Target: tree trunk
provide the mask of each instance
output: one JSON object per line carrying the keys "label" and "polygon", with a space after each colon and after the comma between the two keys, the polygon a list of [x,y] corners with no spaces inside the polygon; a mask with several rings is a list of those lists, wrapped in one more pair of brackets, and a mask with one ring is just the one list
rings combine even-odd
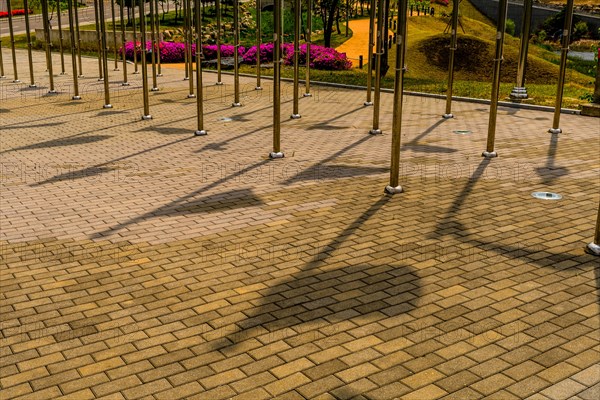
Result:
{"label": "tree trunk", "polygon": [[324,31],[324,46],[327,47],[331,47],[331,38],[333,30],[333,25],[335,18],[335,4],[331,6],[331,7],[328,11],[327,19]]}

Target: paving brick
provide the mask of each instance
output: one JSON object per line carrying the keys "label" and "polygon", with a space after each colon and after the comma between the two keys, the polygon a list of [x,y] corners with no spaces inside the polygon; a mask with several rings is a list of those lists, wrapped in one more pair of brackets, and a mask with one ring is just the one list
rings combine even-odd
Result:
{"label": "paving brick", "polygon": [[301,373],[299,372],[288,376],[266,385],[264,388],[273,396],[277,396],[281,394],[292,390],[296,388],[304,385],[310,382],[310,379]]}
{"label": "paving brick", "polygon": [[507,387],[515,382],[515,381],[502,374],[495,374],[490,376],[471,385],[470,387],[476,390],[484,395],[489,395]]}
{"label": "paving brick", "polygon": [[428,385],[417,390],[406,394],[403,397],[403,399],[417,400],[436,399],[442,397],[447,394],[445,391],[434,385]]}

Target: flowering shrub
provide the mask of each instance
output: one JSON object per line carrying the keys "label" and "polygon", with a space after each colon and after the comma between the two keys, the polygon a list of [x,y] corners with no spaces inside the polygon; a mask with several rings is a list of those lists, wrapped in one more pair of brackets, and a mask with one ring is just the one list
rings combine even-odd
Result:
{"label": "flowering shrub", "polygon": [[[162,42],[156,46],[160,49],[161,62],[168,63],[174,63],[183,62],[185,58],[185,44],[180,42]],[[134,47],[136,52],[137,56],[141,56],[141,42],[137,42],[134,46],[134,42],[127,42],[125,45],[125,57],[131,60],[133,59]],[[204,59],[209,60],[217,58],[216,49],[217,51],[217,45],[202,45]],[[230,45],[221,45],[221,52],[223,57],[233,57],[234,46]],[[238,54],[243,57],[245,50],[241,45],[238,49]],[[152,44],[149,40],[146,44],[147,51],[150,52],[152,48]],[[192,56],[195,57],[196,49],[196,45],[192,43]],[[119,50],[122,52],[123,48]]]}
{"label": "flowering shrub", "polygon": [[[335,49],[312,45],[310,56],[310,68],[329,70],[346,70],[351,69],[351,62],[347,58],[345,53],[339,53]],[[162,42],[155,47],[160,51],[161,62],[168,63],[184,62],[185,43],[176,42]],[[243,63],[252,64],[256,63],[256,45],[247,50],[241,46],[237,49]],[[266,43],[260,45],[260,58],[262,63],[268,63],[273,61],[273,43]],[[293,44],[289,43],[285,43],[281,45],[282,53],[282,58],[285,65],[293,65]],[[135,51],[138,57],[141,56],[141,43],[126,42],[124,49],[126,58],[132,60]],[[217,45],[202,45],[204,60],[212,60],[217,58]],[[221,51],[222,57],[232,57],[235,50],[233,45],[221,45]],[[300,64],[306,64],[306,44],[300,46]],[[152,48],[152,44],[149,40],[146,44],[147,51],[150,52]],[[195,57],[196,44],[192,44],[192,56]],[[120,52],[124,51],[122,46]]]}
{"label": "flowering shrub", "polygon": [[[203,51],[204,59],[208,60],[212,60],[217,58],[217,45],[202,45]],[[232,45],[223,44],[220,46],[221,52],[221,57],[233,57],[234,55],[235,47]],[[242,58],[246,51],[243,46],[238,46],[238,56]]]}
{"label": "flowering shrub", "polygon": [[[316,45],[311,45],[310,58],[310,68],[329,70],[344,70],[351,69],[351,62],[347,58],[345,53],[339,53],[334,49]],[[285,65],[293,65],[294,47],[292,43],[285,43],[281,45],[282,51],[282,58]],[[273,62],[273,43],[267,43],[260,46],[260,57],[261,63]],[[244,54],[243,59],[244,63],[253,64],[256,60],[256,46],[253,46]],[[306,54],[307,44],[300,45],[299,64],[306,64]]]}
{"label": "flowering shrub", "polygon": [[[16,16],[25,15],[26,13],[24,9],[15,9],[10,13],[14,16]],[[7,18],[8,16],[8,12],[3,11],[1,12],[0,13],[0,18]],[[29,9],[27,13],[28,14],[32,14],[33,12],[33,10]]]}
{"label": "flowering shrub", "polygon": [[439,4],[446,6],[448,6],[449,2],[449,0],[433,0],[430,2],[434,3]]}

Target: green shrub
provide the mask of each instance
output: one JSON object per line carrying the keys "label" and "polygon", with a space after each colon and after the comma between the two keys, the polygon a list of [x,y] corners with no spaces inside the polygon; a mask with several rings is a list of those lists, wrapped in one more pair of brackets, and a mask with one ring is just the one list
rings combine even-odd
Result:
{"label": "green shrub", "polygon": [[509,35],[514,36],[515,34],[515,30],[516,28],[514,20],[508,19],[506,21],[506,33],[511,34]]}

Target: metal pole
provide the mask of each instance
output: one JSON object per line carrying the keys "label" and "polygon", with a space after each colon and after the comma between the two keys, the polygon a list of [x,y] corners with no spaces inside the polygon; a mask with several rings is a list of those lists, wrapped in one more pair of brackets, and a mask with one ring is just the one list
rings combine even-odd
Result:
{"label": "metal pole", "polygon": [[43,27],[45,38],[45,52],[47,64],[49,75],[49,84],[50,88],[48,94],[54,94],[58,92],[55,89],[54,82],[53,69],[51,51],[52,45],[50,37],[49,9],[48,4],[48,0],[42,0],[41,3],[42,9]]}
{"label": "metal pole", "polygon": [[141,57],[142,81],[143,98],[144,108],[144,112],[142,116],[142,120],[147,120],[152,119],[149,110],[148,78],[147,64],[146,55],[147,57],[146,37],[145,14],[145,4],[142,0],[139,5],[140,15],[141,46],[142,50]]}
{"label": "metal pole", "polygon": [[74,95],[72,96],[72,100],[80,100],[78,84],[78,77],[76,56],[77,52],[77,48],[75,31],[73,13],[73,4],[72,0],[67,0],[68,13],[69,25],[69,30],[71,46],[71,56],[73,80],[74,91]]}
{"label": "metal pole", "polygon": [[290,117],[292,119],[297,119],[301,118],[299,111],[299,61],[300,51],[299,42],[300,30],[301,18],[300,20],[301,12],[301,0],[294,0],[294,50],[293,61],[294,65],[293,80],[293,111]]}
{"label": "metal pole", "polygon": [[203,98],[202,75],[201,57],[202,53],[201,49],[202,47],[202,19],[200,7],[201,1],[199,0],[195,0],[194,6],[195,4],[196,30],[196,51],[195,55],[196,63],[196,69],[197,97],[196,101],[197,107],[197,129],[194,134],[197,136],[202,136],[207,135],[207,131],[204,129],[203,110]]}
{"label": "metal pole", "polygon": [[63,36],[61,16],[61,7],[60,9],[61,1],[59,0],[56,1],[57,15],[57,20],[59,36],[59,48],[61,64],[61,71],[60,75],[64,75],[66,74],[65,70],[64,53]]}
{"label": "metal pole", "polygon": [[75,28],[76,28],[77,51],[79,77],[81,78],[84,77],[83,72],[82,66],[81,49],[82,40],[81,39],[79,23],[78,8],[78,0],[75,0],[74,5]]}
{"label": "metal pole", "polygon": [[136,2],[134,2],[132,8],[132,15],[133,37],[133,52],[134,70],[133,74],[139,74],[138,66],[137,47],[137,33],[136,14],[135,9],[136,11]]}
{"label": "metal pole", "polygon": [[528,97],[527,90],[525,86],[526,72],[529,40],[531,29],[532,14],[533,4],[533,0],[524,0],[523,8],[523,19],[521,29],[520,49],[519,56],[516,85],[509,96],[513,99],[527,99]]}
{"label": "metal pole", "polygon": [[273,64],[274,62],[273,81],[273,151],[268,155],[272,159],[283,158],[285,154],[281,151],[280,134],[281,123],[280,114],[281,101],[280,97],[281,93],[280,86],[280,72],[282,60],[281,58],[282,24],[281,18],[282,10],[282,4],[283,0],[274,0],[273,16],[274,24],[274,33],[273,37],[274,47]]}
{"label": "metal pole", "polygon": [[160,51],[162,39],[162,35],[160,31],[160,18],[158,14],[158,0],[154,0],[157,2],[155,4],[156,14],[155,18],[156,24],[157,39],[158,43],[156,55],[157,59],[157,67],[158,69],[157,74],[158,78],[163,76],[162,72],[161,61],[161,51]]}
{"label": "metal pole", "polygon": [[108,109],[113,107],[110,103],[109,81],[108,70],[108,49],[106,25],[104,16],[105,16],[104,0],[99,0],[99,7],[98,14],[100,18],[100,26],[101,48],[102,69],[104,78],[103,81],[105,102],[102,108]]}
{"label": "metal pole", "polygon": [[[102,81],[104,79],[103,75],[102,56],[102,39],[100,33],[100,24],[99,17],[98,0],[94,0],[94,10],[96,30],[97,46],[98,63],[99,71],[99,76],[98,81]],[[104,0],[99,0],[102,1]]]}
{"label": "metal pole", "polygon": [[[30,28],[29,15],[27,11],[29,9],[28,0],[23,1],[25,12],[25,25],[27,45],[28,59],[30,79],[30,84],[28,85],[31,89],[36,87],[34,76],[33,65],[32,46]],[[10,2],[10,0],[7,1]]]}
{"label": "metal pole", "polygon": [[371,134],[382,134],[382,131],[379,127],[380,92],[381,80],[381,66],[383,51],[384,51],[383,46],[384,36],[386,35],[385,28],[386,24],[384,18],[384,0],[378,0],[377,19],[377,40],[376,44],[375,83],[374,99],[373,120],[373,128],[368,132]]}
{"label": "metal pole", "polygon": [[[119,9],[120,15],[120,27],[121,31],[122,51],[122,59],[123,75],[123,79],[122,86],[129,86],[127,78],[127,65],[125,55],[125,47],[126,39],[125,28],[124,5],[124,1],[120,1]],[[134,48],[134,55],[135,53],[135,46]]]}
{"label": "metal pole", "polygon": [[489,117],[488,132],[486,150],[482,153],[482,157],[491,158],[497,157],[497,152],[494,151],[494,146],[496,127],[497,110],[500,84],[500,79],[501,65],[503,58],[503,47],[506,23],[507,10],[508,6],[508,0],[500,0],[499,4],[497,29],[496,38],[496,46],[494,63],[492,91]]}
{"label": "metal pole", "polygon": [[261,12],[262,0],[256,0],[256,61],[256,73],[257,81],[256,85],[255,90],[262,90],[261,83],[261,69],[260,49],[262,40],[261,21]]}
{"label": "metal pole", "polygon": [[345,37],[348,37],[349,35],[349,16],[350,6],[350,0],[346,0],[346,18]]}
{"label": "metal pole", "polygon": [[399,184],[400,154],[402,113],[403,101],[403,88],[405,48],[407,42],[406,37],[407,11],[408,4],[407,0],[400,0],[398,15],[396,53],[394,92],[393,113],[392,138],[390,176],[390,184],[385,187],[385,191],[390,194],[402,193],[403,189]]}
{"label": "metal pole", "polygon": [[306,70],[305,85],[305,92],[302,97],[311,97],[312,95],[310,92],[310,62],[311,48],[312,26],[313,4],[313,0],[307,0],[307,17],[305,38],[306,44],[306,59],[305,66]]}
{"label": "metal pole", "polygon": [[111,0],[111,6],[112,28],[113,35],[114,57],[114,71],[119,71],[118,64],[118,59],[117,38],[116,28],[115,9],[115,0]]}
{"label": "metal pole", "polygon": [[220,0],[215,0],[216,14],[217,33],[216,34],[217,56],[217,80],[216,85],[223,85],[221,77],[221,28],[222,30],[221,23],[221,5]]}
{"label": "metal pole", "polygon": [[588,244],[586,249],[588,253],[598,256],[600,256],[600,202],[598,211],[596,224],[595,228],[594,241]]}
{"label": "metal pole", "polygon": [[185,56],[186,54],[186,75],[185,80],[189,80],[189,89],[188,98],[195,98],[194,89],[193,77],[192,52],[192,19],[191,0],[185,0],[185,21],[186,31],[185,35],[186,47]]}
{"label": "metal pole", "polygon": [[234,101],[232,104],[233,107],[241,107],[240,98],[240,93],[239,70],[239,51],[238,53],[239,45],[240,28],[239,23],[239,0],[234,0],[233,3],[234,11],[233,9],[234,27],[234,56],[233,54],[234,62]]}
{"label": "metal pole", "polygon": [[0,78],[5,78],[4,64],[3,60],[2,49],[1,40],[0,43]]}
{"label": "metal pole", "polygon": [[371,93],[372,91],[372,79],[373,67],[372,63],[373,59],[374,35],[375,27],[375,16],[376,0],[371,0],[370,4],[369,15],[369,31],[368,54],[368,63],[367,86],[367,97],[364,103],[365,106],[372,106],[373,104]]}
{"label": "metal pole", "polygon": [[9,26],[9,30],[11,45],[12,58],[14,77],[13,83],[19,83],[20,81],[18,78],[17,64],[15,48],[14,30],[13,29],[12,13],[10,1],[7,1],[8,20]]}
{"label": "metal pole", "polygon": [[[191,45],[189,38],[189,26],[188,28],[189,23],[188,19],[189,15],[188,6],[189,6],[188,1],[190,0],[183,0],[182,5],[183,5],[184,17],[183,25],[184,35],[184,64],[185,68],[184,69],[185,73],[184,80],[190,79],[189,58],[189,49]],[[193,86],[189,91],[188,97],[193,97]]]}
{"label": "metal pole", "polygon": [[569,50],[571,28],[573,16],[574,0],[567,0],[564,29],[562,35],[561,61],[560,62],[559,78],[557,88],[557,92],[554,115],[552,128],[549,129],[549,133],[556,134],[563,132],[559,127],[562,101],[564,88],[567,59],[567,55]]}
{"label": "metal pole", "polygon": [[448,81],[448,85],[446,103],[446,111],[442,118],[448,119],[454,117],[451,111],[453,86],[455,53],[457,49],[457,34],[459,11],[459,0],[453,0],[452,22],[451,35],[451,40],[449,60]]}
{"label": "metal pole", "polygon": [[152,79],[153,85],[150,91],[159,91],[159,88],[157,86],[157,76],[156,53],[158,50],[156,39],[155,28],[155,12],[154,7],[155,3],[154,0],[150,0],[150,14],[151,36],[151,52],[152,74]]}

